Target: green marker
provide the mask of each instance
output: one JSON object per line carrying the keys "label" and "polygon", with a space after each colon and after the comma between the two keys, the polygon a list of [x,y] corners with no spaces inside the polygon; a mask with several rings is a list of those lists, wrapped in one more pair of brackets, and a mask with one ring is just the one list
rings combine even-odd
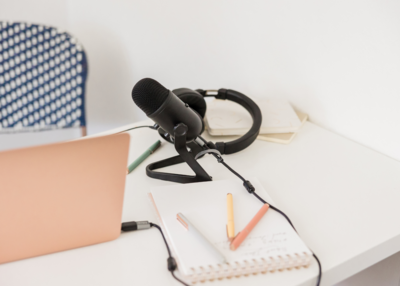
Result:
{"label": "green marker", "polygon": [[128,166],[127,170],[127,174],[131,173],[137,166],[141,164],[144,160],[158,149],[161,144],[160,140],[159,140],[152,145],[138,158],[132,163]]}

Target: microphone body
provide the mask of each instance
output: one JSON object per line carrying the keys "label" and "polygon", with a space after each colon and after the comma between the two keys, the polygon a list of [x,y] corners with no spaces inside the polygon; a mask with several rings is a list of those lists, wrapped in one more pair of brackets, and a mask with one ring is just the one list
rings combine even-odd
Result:
{"label": "microphone body", "polygon": [[203,129],[203,122],[198,114],[194,111],[186,104],[181,100],[173,93],[170,90],[166,99],[160,107],[153,113],[147,116],[159,125],[168,133],[174,138],[174,129],[178,124],[183,123],[188,127],[188,131],[186,137],[187,143],[197,138],[198,135],[200,135]]}
{"label": "microphone body", "polygon": [[178,124],[182,123],[187,126],[188,130],[186,136],[186,141],[190,142],[198,137],[204,129],[204,124],[200,115],[186,104],[173,93],[156,81],[150,78],[146,78],[139,81],[134,87],[132,91],[132,98],[137,106],[145,112],[147,116],[155,122],[165,131],[174,137],[174,129]]}

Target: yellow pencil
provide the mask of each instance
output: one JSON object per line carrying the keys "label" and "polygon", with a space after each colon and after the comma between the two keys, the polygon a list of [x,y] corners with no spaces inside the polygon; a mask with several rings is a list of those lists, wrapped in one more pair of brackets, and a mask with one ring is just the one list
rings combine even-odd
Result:
{"label": "yellow pencil", "polygon": [[231,193],[228,193],[227,196],[227,215],[228,219],[227,228],[227,234],[229,241],[232,241],[234,239],[235,235],[234,223],[233,204],[233,197]]}

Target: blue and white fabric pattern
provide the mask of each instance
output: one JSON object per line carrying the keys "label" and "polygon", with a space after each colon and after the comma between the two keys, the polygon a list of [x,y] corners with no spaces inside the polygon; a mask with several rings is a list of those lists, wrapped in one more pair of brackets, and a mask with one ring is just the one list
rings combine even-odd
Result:
{"label": "blue and white fabric pattern", "polygon": [[0,22],[0,133],[6,133],[26,131],[34,131],[82,126],[86,126],[85,117],[85,84],[87,76],[87,64],[85,52],[75,38],[64,32],[60,33],[55,28],[32,24]]}

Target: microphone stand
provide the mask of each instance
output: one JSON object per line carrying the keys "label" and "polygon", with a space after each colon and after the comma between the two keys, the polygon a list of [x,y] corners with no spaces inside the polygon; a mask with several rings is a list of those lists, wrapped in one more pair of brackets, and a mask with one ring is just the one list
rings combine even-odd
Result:
{"label": "microphone stand", "polygon": [[[174,144],[175,148],[179,155],[166,159],[149,164],[146,168],[146,174],[151,178],[180,183],[190,183],[207,181],[211,181],[212,179],[200,165],[196,160],[195,157],[199,152],[203,151],[203,148],[194,141],[187,143],[186,138],[188,128],[185,124],[181,123],[174,128]],[[178,164],[186,162],[189,166],[194,172],[195,176],[186,175],[180,174],[176,174],[161,172],[157,172],[153,170],[161,168],[170,166]],[[190,151],[186,148],[189,147]]]}

